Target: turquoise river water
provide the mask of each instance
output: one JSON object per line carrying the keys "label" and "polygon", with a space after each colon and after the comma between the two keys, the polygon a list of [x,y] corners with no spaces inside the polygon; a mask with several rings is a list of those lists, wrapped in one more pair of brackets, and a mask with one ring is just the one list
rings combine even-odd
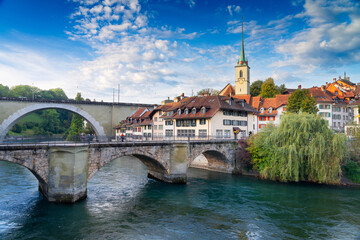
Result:
{"label": "turquoise river water", "polygon": [[112,162],[95,174],[88,184],[88,198],[75,204],[58,204],[48,203],[38,191],[38,182],[29,170],[14,164],[0,161],[0,239],[122,239],[326,239],[360,239],[360,189],[355,189],[309,184],[282,184],[238,176],[217,173],[194,169],[189,169],[188,183],[184,185],[171,185],[148,179],[146,169],[136,158],[125,157]]}

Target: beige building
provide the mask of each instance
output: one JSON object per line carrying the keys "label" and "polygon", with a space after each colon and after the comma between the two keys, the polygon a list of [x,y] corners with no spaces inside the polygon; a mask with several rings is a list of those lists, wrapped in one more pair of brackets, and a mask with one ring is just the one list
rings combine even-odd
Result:
{"label": "beige building", "polygon": [[244,101],[232,98],[219,96],[204,96],[202,97],[191,97],[185,98],[176,103],[174,103],[172,107],[168,108],[163,116],[164,122],[173,121],[173,125],[167,125],[167,130],[172,130],[173,135],[178,139],[197,138],[201,139],[206,138],[231,138],[248,136],[256,132],[253,128],[256,121],[256,113],[258,112]]}

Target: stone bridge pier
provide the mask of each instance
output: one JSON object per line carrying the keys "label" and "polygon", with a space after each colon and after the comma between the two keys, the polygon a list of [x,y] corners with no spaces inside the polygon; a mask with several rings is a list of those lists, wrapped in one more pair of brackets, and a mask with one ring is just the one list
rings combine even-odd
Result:
{"label": "stone bridge pier", "polygon": [[163,145],[145,144],[138,146],[131,144],[114,145],[108,144],[99,144],[78,146],[74,145],[64,146],[8,146],[6,150],[0,150],[0,159],[18,164],[28,168],[35,175],[39,182],[39,189],[49,202],[70,203],[86,198],[87,192],[87,183],[94,174],[106,164],[117,158],[124,156],[134,156],[144,163],[147,168],[149,177],[165,182],[182,184],[186,183],[187,177],[187,144],[164,144]]}
{"label": "stone bridge pier", "polygon": [[109,143],[96,143],[88,145],[77,144],[59,145],[18,145],[8,146],[0,145],[0,160],[12,162],[27,168],[35,175],[39,182],[39,189],[50,202],[68,203],[72,203],[80,200],[86,198],[87,192],[87,184],[93,175],[105,165],[113,160],[123,156],[133,156],[142,161],[147,168],[149,177],[165,182],[170,183],[184,184],[187,180],[187,171],[188,167],[196,167],[216,171],[232,173],[236,170],[238,145],[237,142],[169,142]]}

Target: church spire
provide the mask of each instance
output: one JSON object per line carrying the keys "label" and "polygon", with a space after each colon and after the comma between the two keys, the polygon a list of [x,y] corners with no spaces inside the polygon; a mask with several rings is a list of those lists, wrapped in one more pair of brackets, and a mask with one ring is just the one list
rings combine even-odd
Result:
{"label": "church spire", "polygon": [[243,32],[243,16],[242,18],[242,40],[241,51],[239,60],[238,65],[240,66],[247,65],[247,61],[245,57],[244,45]]}

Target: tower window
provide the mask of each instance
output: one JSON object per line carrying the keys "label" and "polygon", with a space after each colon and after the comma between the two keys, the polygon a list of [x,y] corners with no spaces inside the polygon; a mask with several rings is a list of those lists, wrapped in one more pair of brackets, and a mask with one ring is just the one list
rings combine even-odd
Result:
{"label": "tower window", "polygon": [[240,77],[243,77],[243,72],[244,71],[240,70]]}

